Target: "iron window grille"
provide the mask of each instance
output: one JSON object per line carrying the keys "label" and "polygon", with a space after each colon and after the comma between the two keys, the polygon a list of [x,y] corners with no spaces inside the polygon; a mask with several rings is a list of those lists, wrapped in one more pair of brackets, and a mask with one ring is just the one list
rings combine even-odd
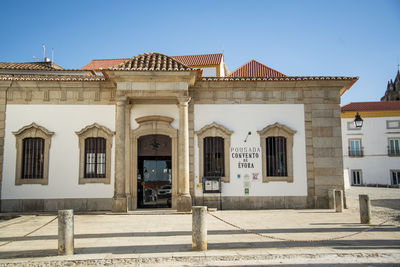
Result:
{"label": "iron window grille", "polygon": [[217,177],[221,177],[225,176],[224,156],[224,138],[220,137],[207,137],[203,139],[204,153],[204,176]]}
{"label": "iron window grille", "polygon": [[24,138],[23,141],[22,158],[21,179],[42,179],[44,171],[44,138]]}
{"label": "iron window grille", "polygon": [[281,136],[277,137],[270,137],[266,138],[266,150],[267,172],[267,176],[274,176],[283,177],[288,175],[287,170],[287,157],[286,138]]}
{"label": "iron window grille", "polygon": [[348,153],[349,157],[363,157],[364,155],[364,149],[363,147],[359,147],[355,148],[348,147]]}
{"label": "iron window grille", "polygon": [[91,137],[85,139],[85,174],[84,178],[105,178],[106,174],[106,138],[97,137],[95,138]]}

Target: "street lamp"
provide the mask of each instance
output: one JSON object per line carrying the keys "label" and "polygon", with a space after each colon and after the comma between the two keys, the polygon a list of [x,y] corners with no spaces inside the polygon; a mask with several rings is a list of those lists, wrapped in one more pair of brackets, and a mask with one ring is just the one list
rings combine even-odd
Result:
{"label": "street lamp", "polygon": [[361,128],[363,125],[363,120],[359,114],[358,111],[357,113],[354,120],[354,124],[356,128]]}

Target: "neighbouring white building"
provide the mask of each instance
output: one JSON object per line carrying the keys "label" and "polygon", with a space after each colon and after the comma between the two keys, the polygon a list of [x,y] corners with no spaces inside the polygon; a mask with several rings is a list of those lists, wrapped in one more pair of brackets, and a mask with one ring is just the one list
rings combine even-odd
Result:
{"label": "neighbouring white building", "polygon": [[[343,147],[345,182],[345,187],[361,185],[394,186],[399,186],[400,182],[400,101],[384,101],[380,102],[356,102],[345,105],[341,108],[342,116],[342,132],[343,138],[342,143]],[[357,128],[353,124],[356,113],[360,114],[363,120],[363,127]]]}
{"label": "neighbouring white building", "polygon": [[227,73],[222,55],[170,57],[159,53],[146,53],[131,58],[111,60],[95,60],[92,67],[87,65],[81,70],[65,70],[47,62],[25,63],[0,63],[0,123],[1,211],[50,211],[66,208],[78,210],[109,210],[120,212],[149,207],[170,207],[179,211],[190,211],[192,205],[205,205],[226,209],[301,208],[329,208],[329,193],[334,189],[344,190],[340,102],[340,96],[357,81],[358,77],[309,77],[287,76],[256,61],[250,61],[231,73]]}

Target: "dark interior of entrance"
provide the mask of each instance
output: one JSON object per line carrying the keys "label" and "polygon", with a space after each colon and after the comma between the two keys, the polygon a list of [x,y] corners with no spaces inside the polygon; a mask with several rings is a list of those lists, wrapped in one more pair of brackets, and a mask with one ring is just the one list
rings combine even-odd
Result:
{"label": "dark interior of entrance", "polygon": [[171,156],[171,141],[170,137],[162,135],[149,135],[138,138],[138,159],[137,189],[138,189],[137,196],[138,208],[170,208],[172,201],[172,179]]}

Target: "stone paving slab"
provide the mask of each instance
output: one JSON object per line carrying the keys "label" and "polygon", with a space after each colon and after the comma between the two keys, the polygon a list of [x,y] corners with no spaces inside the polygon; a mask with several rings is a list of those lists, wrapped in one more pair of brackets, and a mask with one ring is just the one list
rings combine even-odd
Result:
{"label": "stone paving slab", "polygon": [[[99,214],[75,214],[75,256],[57,256],[57,220],[30,235],[7,244],[6,243],[24,235],[55,218],[55,214],[42,216],[26,215],[10,220],[0,222],[0,264],[32,262],[51,262],[55,264],[61,260],[77,261],[88,260],[111,260],[126,259],[132,263],[153,263],[158,259],[165,264],[174,259],[180,262],[190,262],[201,265],[205,259],[213,261],[226,259],[233,264],[232,259],[239,258],[243,260],[253,261],[260,257],[271,260],[280,259],[284,261],[294,257],[300,258],[306,255],[313,258],[323,255],[350,257],[354,255],[362,255],[372,261],[373,256],[380,262],[385,259],[389,262],[400,261],[400,225],[384,224],[378,227],[379,221],[373,221],[371,226],[359,224],[359,214],[346,210],[342,213],[337,213],[331,210],[256,210],[252,211],[219,211],[211,213],[231,223],[265,236],[245,232],[221,221],[209,214],[207,218],[208,228],[208,252],[193,252],[191,248],[191,215],[172,212],[164,212],[158,216],[157,212],[139,213],[131,213],[127,215]],[[352,235],[338,240],[326,240],[346,235]]]}

